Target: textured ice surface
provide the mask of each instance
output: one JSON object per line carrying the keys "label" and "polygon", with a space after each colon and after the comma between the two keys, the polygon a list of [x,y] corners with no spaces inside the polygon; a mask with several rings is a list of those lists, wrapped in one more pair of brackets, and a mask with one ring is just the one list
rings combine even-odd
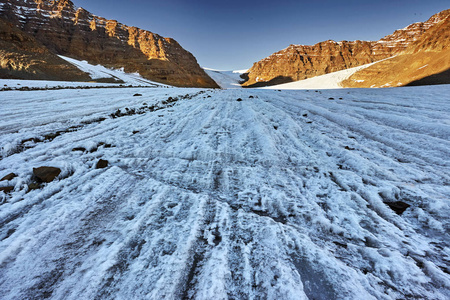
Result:
{"label": "textured ice surface", "polygon": [[[0,192],[0,299],[406,299],[448,299],[450,295],[449,259],[450,131],[450,86],[430,87],[365,90],[294,91],[163,89],[107,89],[10,92],[0,92],[0,178],[12,172],[19,175],[10,182],[0,181],[0,186],[15,186],[9,195]],[[56,180],[29,192],[33,167],[58,166],[62,171]],[[411,205],[400,215],[396,214],[387,204],[399,201]],[[94,169],[98,159],[109,160],[107,169]]]}

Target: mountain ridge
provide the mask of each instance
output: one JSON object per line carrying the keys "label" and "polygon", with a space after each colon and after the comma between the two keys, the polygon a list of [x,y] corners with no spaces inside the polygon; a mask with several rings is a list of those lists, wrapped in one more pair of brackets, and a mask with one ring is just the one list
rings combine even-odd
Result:
{"label": "mountain ridge", "polygon": [[248,76],[248,80],[242,85],[249,87],[267,86],[290,82],[305,79],[371,63],[397,55],[406,49],[410,45],[420,39],[420,37],[450,14],[450,10],[445,10],[434,15],[424,22],[413,23],[402,29],[397,30],[393,33],[384,37],[378,41],[343,41],[337,42],[329,40],[312,45],[291,45],[286,48],[271,55],[255,63],[249,71]]}
{"label": "mountain ridge", "polygon": [[26,33],[31,35],[48,48],[53,53],[67,56],[112,68],[123,68],[130,73],[138,72],[144,77],[154,81],[176,86],[197,87],[218,87],[216,83],[201,69],[193,55],[181,47],[178,42],[171,38],[165,38],[152,32],[132,26],[125,25],[115,20],[110,20],[95,15],[82,8],[78,8],[69,0],[59,0],[55,1],[41,0],[28,1],[22,0],[0,0],[0,17],[13,24]]}
{"label": "mountain ridge", "polygon": [[391,59],[377,63],[363,70],[357,72],[341,83],[345,87],[359,88],[378,87],[393,87],[397,86],[426,84],[426,85],[450,83],[450,78],[449,74],[450,66],[450,13],[444,18],[440,19],[438,23],[430,29],[403,51]]}

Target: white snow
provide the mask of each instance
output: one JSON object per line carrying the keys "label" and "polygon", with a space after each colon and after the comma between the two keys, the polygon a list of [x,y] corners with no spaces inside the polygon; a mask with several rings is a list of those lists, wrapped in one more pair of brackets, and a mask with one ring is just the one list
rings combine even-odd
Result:
{"label": "white snow", "polygon": [[[450,299],[450,258],[449,220],[450,176],[450,85],[388,89],[346,89],[317,91],[276,91],[256,89],[215,90],[146,88],[0,92],[0,178],[12,172],[18,175],[13,181],[0,181],[0,187],[13,186],[11,194],[0,193],[0,299],[7,299],[341,299]],[[59,167],[62,171],[57,179],[35,190],[27,190],[33,180],[32,169],[41,166]],[[398,216],[385,202],[403,201],[411,206]],[[111,118],[118,109],[123,112],[141,109],[141,113]],[[94,169],[99,158],[109,160],[107,169]],[[77,147],[84,147],[87,151],[71,151]],[[45,137],[58,132],[55,138]]]}
{"label": "white snow", "polygon": [[26,87],[33,88],[49,88],[60,87],[64,88],[73,87],[114,87],[120,84],[99,83],[89,82],[79,82],[57,81],[30,80],[8,79],[0,79],[0,88],[9,88],[18,89]]}
{"label": "white snow", "polygon": [[277,85],[265,87],[262,89],[288,89],[292,90],[313,89],[338,89],[342,88],[341,82],[345,80],[351,76],[355,73],[376,63],[368,64],[335,72],[298,81]]}
{"label": "white snow", "polygon": [[231,89],[242,88],[240,84],[243,80],[240,76],[248,71],[248,70],[225,71],[223,71],[207,68],[203,68],[208,75],[222,88],[225,89]]}
{"label": "white snow", "polygon": [[110,69],[100,65],[94,65],[90,64],[86,61],[81,61],[71,58],[59,55],[59,57],[67,61],[72,64],[78,68],[82,71],[88,73],[92,79],[111,78],[121,80],[126,84],[141,86],[146,86],[163,85],[143,78],[139,73],[126,73],[123,69]]}

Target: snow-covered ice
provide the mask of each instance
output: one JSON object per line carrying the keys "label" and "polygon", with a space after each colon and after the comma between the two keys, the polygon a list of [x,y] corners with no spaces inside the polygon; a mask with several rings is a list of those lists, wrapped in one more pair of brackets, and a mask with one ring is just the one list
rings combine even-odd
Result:
{"label": "snow-covered ice", "polygon": [[208,68],[204,68],[205,72],[222,88],[225,89],[231,89],[242,88],[240,84],[243,80],[240,76],[243,74],[247,72],[247,70],[227,71],[222,71]]}
{"label": "snow-covered ice", "polygon": [[124,84],[129,84],[139,86],[146,86],[163,85],[144,78],[138,73],[127,73],[122,70],[124,69],[113,69],[107,68],[101,65],[94,65],[90,64],[86,61],[82,61],[67,57],[59,55],[59,57],[63,59],[72,64],[82,71],[89,74],[92,79],[111,78],[111,79],[120,80],[124,82]]}
{"label": "snow-covered ice", "polygon": [[[450,85],[367,90],[275,91],[256,89],[215,90],[146,88],[0,92],[0,178],[12,172],[19,176],[9,181],[0,181],[0,187],[13,186],[11,194],[0,193],[0,299],[397,299],[450,299],[449,197],[450,193]],[[52,166],[63,170],[57,179],[34,190],[29,190],[33,167]],[[399,201],[411,205],[400,215],[396,214],[387,204]],[[95,169],[98,159],[109,160],[107,169]],[[87,151],[72,151],[82,147]]]}
{"label": "snow-covered ice", "polygon": [[386,59],[371,63],[360,66],[347,69],[326,74],[298,81],[291,82],[272,86],[264,87],[261,89],[288,89],[292,90],[313,89],[338,89],[342,88],[342,82],[357,72],[368,67]]}

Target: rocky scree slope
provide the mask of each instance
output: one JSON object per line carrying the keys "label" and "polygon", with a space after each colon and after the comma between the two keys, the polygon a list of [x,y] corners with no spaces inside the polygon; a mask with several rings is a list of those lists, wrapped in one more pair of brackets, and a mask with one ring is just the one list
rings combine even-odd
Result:
{"label": "rocky scree slope", "polygon": [[431,17],[428,21],[415,23],[397,31],[377,41],[345,41],[337,42],[330,40],[318,43],[312,46],[298,45],[292,45],[254,64],[248,74],[248,79],[243,85],[249,87],[274,85],[288,82],[301,80],[370,63],[391,57],[397,55],[406,49],[428,31],[439,23],[448,16],[450,11],[446,10]]}
{"label": "rocky scree slope", "polygon": [[144,78],[163,83],[178,86],[203,87],[217,87],[216,83],[201,69],[193,55],[181,47],[174,39],[162,37],[154,33],[134,27],[127,26],[114,20],[110,20],[94,15],[82,8],[78,8],[69,0],[50,1],[42,0],[27,1],[23,0],[0,0],[0,18],[13,24],[26,33],[31,35],[48,48],[53,53],[67,56],[112,68],[123,68],[127,72],[139,72]]}

